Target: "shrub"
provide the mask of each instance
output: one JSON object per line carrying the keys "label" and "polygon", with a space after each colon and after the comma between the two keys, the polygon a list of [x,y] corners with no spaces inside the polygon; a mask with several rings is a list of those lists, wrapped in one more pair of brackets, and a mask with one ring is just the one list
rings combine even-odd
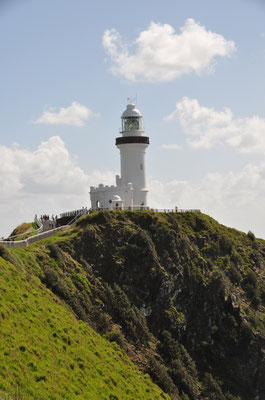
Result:
{"label": "shrub", "polygon": [[219,270],[214,270],[211,275],[211,281],[210,285],[211,291],[214,297],[218,296],[223,297],[225,296],[227,287],[227,284],[225,276],[223,272]]}
{"label": "shrub", "polygon": [[[261,266],[261,263],[260,256],[257,250],[255,248],[254,250],[251,254],[251,258],[252,258],[256,266],[259,267]],[[252,243],[254,244],[257,242]]]}
{"label": "shrub", "polygon": [[242,264],[242,260],[240,254],[234,250],[233,251],[231,255],[231,261],[237,266],[243,265]]}
{"label": "shrub", "polygon": [[185,237],[181,238],[180,246],[184,251],[189,249],[190,247],[190,242],[188,236],[183,236]]}
{"label": "shrub", "polygon": [[102,334],[107,332],[110,329],[111,325],[110,317],[107,314],[96,308],[95,307],[92,311],[92,319],[95,325],[95,329],[100,333]]}
{"label": "shrub", "polygon": [[248,238],[252,241],[256,241],[254,240],[256,239],[254,233],[250,231],[249,230],[247,234]]}
{"label": "shrub", "polygon": [[119,400],[119,399],[116,395],[112,394],[110,394],[109,397],[110,400]]}
{"label": "shrub", "polygon": [[149,373],[156,383],[167,393],[173,393],[177,390],[172,380],[168,374],[166,369],[164,365],[159,362],[154,356],[150,355],[149,358],[149,366],[150,368]]}
{"label": "shrub", "polygon": [[15,264],[15,260],[13,256],[10,253],[4,246],[0,245],[0,257],[1,257],[5,260],[13,264]]}
{"label": "shrub", "polygon": [[220,240],[219,246],[222,253],[225,254],[231,254],[233,249],[233,241],[226,236],[223,235]]}
{"label": "shrub", "polygon": [[89,217],[88,222],[86,219],[86,223],[87,222],[98,224],[102,224],[107,223],[110,221],[111,221],[112,216],[111,215],[111,211],[105,210],[97,211],[90,214]]}
{"label": "shrub", "polygon": [[105,311],[109,311],[114,321],[122,326],[127,337],[136,343],[147,343],[150,337],[150,334],[147,326],[145,317],[141,313],[136,306],[132,305],[127,296],[125,292],[116,284],[114,284],[113,289],[106,283],[106,290],[103,294],[103,300],[107,310]]}
{"label": "shrub", "polygon": [[249,270],[246,275],[245,280],[244,278],[244,283],[248,284],[254,287],[255,289],[257,285],[257,278],[255,272],[251,270]]}
{"label": "shrub", "polygon": [[43,281],[47,286],[49,288],[55,293],[59,295],[62,298],[67,301],[71,298],[71,293],[68,287],[60,276],[57,272],[57,271],[52,268],[49,266],[45,266],[44,269],[44,274]]}
{"label": "shrub", "polygon": [[163,357],[165,361],[169,368],[168,372],[174,383],[179,389],[187,394],[192,398],[196,398],[199,394],[199,391],[197,383],[197,372],[195,364],[186,350],[186,349],[175,340],[168,331],[162,331],[162,339],[158,346],[158,350]]}
{"label": "shrub", "polygon": [[50,256],[55,259],[60,266],[64,266],[64,257],[62,251],[58,245],[53,243],[49,243],[48,248],[50,251]]}
{"label": "shrub", "polygon": [[181,395],[181,400],[189,400],[190,399],[188,395],[184,393]]}
{"label": "shrub", "polygon": [[124,336],[120,330],[119,328],[114,328],[116,329],[112,331],[107,333],[105,336],[105,338],[111,342],[116,342],[122,349],[126,351],[127,349],[126,340]]}
{"label": "shrub", "polygon": [[35,378],[36,382],[46,381],[46,376],[44,375],[40,375],[42,376],[36,376]]}
{"label": "shrub", "polygon": [[260,289],[260,297],[263,304],[264,306],[265,304],[265,288],[262,286]]}
{"label": "shrub", "polygon": [[210,246],[208,246],[204,248],[204,252],[206,256],[214,259],[219,256],[219,251],[220,251],[218,242],[212,242],[214,241],[210,242]]}
{"label": "shrub", "polygon": [[239,271],[234,264],[235,263],[231,263],[228,273],[229,277],[234,285],[235,283],[239,284],[240,283],[242,279],[241,275]]}
{"label": "shrub", "polygon": [[206,220],[202,217],[200,216],[196,216],[195,223],[194,231],[195,230],[197,232],[204,230],[208,229],[207,228],[207,224]]}
{"label": "shrub", "polygon": [[225,394],[226,400],[241,400],[241,397],[237,396],[234,396],[229,393],[227,393]]}
{"label": "shrub", "polygon": [[212,400],[226,400],[226,398],[224,396],[221,388],[217,381],[213,378],[212,374],[208,373],[206,373],[204,378],[204,382],[203,382],[206,388],[205,395],[209,395],[207,397],[207,399]]}

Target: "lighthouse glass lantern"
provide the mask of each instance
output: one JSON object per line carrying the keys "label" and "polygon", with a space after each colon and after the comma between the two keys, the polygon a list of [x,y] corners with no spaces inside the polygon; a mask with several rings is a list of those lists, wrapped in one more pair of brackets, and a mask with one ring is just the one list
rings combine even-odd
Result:
{"label": "lighthouse glass lantern", "polygon": [[133,116],[131,117],[126,117],[122,119],[122,131],[130,131],[141,130],[142,128],[142,117],[137,116]]}
{"label": "lighthouse glass lantern", "polygon": [[134,104],[128,104],[126,109],[123,113],[121,117],[122,121],[122,128],[121,132],[123,133],[128,132],[134,132],[138,131],[138,132],[142,131],[142,116],[139,110],[137,110]]}

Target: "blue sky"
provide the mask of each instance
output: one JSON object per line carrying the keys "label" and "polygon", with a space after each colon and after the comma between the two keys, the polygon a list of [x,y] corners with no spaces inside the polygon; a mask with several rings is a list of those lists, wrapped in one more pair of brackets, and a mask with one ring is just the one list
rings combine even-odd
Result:
{"label": "blue sky", "polygon": [[119,170],[119,154],[114,144],[120,128],[120,116],[126,105],[127,97],[137,97],[137,105],[144,117],[144,124],[151,143],[147,156],[150,207],[165,207],[198,208],[225,224],[246,231],[251,230],[258,236],[265,238],[264,212],[265,180],[265,78],[265,6],[262,1],[244,0],[225,1],[205,0],[199,1],[191,0],[137,1],[131,2],[102,0],[97,2],[85,0],[35,0],[5,1],[0,1],[0,112],[1,116],[0,143],[0,212],[2,224],[0,234],[5,235],[18,223],[32,219],[35,213],[57,213],[82,206],[89,206],[89,185],[101,183],[114,183],[114,176]]}

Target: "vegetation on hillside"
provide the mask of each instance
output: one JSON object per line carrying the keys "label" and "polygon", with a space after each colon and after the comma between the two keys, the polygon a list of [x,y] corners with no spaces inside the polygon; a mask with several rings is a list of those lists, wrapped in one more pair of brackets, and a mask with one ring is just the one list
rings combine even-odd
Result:
{"label": "vegetation on hillside", "polygon": [[87,323],[77,319],[66,305],[50,291],[44,287],[36,276],[18,260],[14,259],[5,249],[1,248],[0,269],[0,398],[8,400],[24,400],[29,399],[48,400],[66,399],[70,400],[79,399],[118,400],[139,398],[140,399],[159,400],[168,399],[167,395],[163,394],[162,390],[153,384],[148,376],[140,373],[116,343],[111,343],[92,330]]}
{"label": "vegetation on hillside", "polygon": [[[85,328],[91,327],[97,331],[101,338],[111,343],[115,342],[144,374],[148,374],[173,400],[242,400],[265,399],[265,360],[264,356],[265,342],[265,291],[264,278],[265,244],[263,240],[257,240],[252,232],[245,234],[221,225],[206,215],[194,213],[165,213],[123,211],[107,212],[100,211],[82,218],[74,227],[51,238],[22,249],[2,250],[2,256],[26,274],[43,283],[39,287],[49,289],[62,309],[65,303],[74,314],[71,318]],[[130,398],[146,399],[145,395],[135,395]],[[114,395],[121,399],[127,397],[121,396],[114,390]]]}
{"label": "vegetation on hillside", "polygon": [[28,223],[24,222],[15,228],[11,233],[9,237],[17,238],[17,240],[22,240],[26,238],[36,231],[38,228],[38,226],[36,222]]}

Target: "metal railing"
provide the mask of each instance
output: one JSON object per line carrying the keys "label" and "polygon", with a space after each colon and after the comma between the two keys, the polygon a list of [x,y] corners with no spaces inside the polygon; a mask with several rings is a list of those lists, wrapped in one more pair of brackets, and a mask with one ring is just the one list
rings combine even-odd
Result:
{"label": "metal railing", "polygon": [[83,208],[81,209],[65,212],[60,214],[60,218],[75,216],[79,216],[83,215],[88,214],[88,210],[87,208]]}
{"label": "metal railing", "polygon": [[173,213],[185,213],[189,212],[196,213],[201,213],[201,210],[199,209],[157,209],[151,208],[150,211],[156,212]]}
{"label": "metal railing", "polygon": [[201,213],[201,209],[177,209],[179,208],[171,209],[167,209],[169,208],[162,209],[152,208],[144,206],[136,206],[124,207],[118,206],[111,209],[112,208],[106,208],[102,207],[90,209],[88,213],[95,211],[105,210],[110,211],[120,210],[129,211],[141,211],[145,210],[154,212],[173,213],[185,213],[189,212],[196,213]]}

